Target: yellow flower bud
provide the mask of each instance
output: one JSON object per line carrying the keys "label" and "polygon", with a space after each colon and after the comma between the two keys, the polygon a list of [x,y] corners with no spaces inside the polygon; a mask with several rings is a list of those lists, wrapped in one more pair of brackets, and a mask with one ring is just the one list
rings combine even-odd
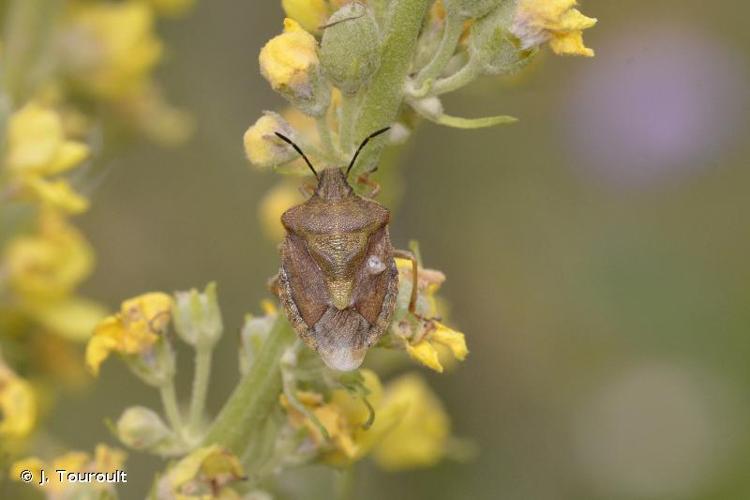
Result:
{"label": "yellow flower bud", "polygon": [[297,158],[297,153],[286,143],[276,136],[274,132],[279,132],[293,139],[294,135],[292,128],[281,116],[276,113],[267,111],[245,132],[243,140],[246,156],[253,165],[260,168],[270,168],[280,166]]}
{"label": "yellow flower bud", "polygon": [[299,23],[303,28],[309,32],[314,33],[318,32],[320,27],[325,24],[330,12],[328,4],[325,0],[282,0],[282,6],[287,17],[292,19]]}
{"label": "yellow flower bud", "polygon": [[319,61],[317,51],[317,43],[314,37],[306,31],[294,20],[287,18],[284,22],[284,32],[273,38],[262,48],[259,58],[261,72],[271,85],[273,89],[280,93],[294,105],[310,115],[319,116],[324,113],[330,100],[330,89],[319,73]]}
{"label": "yellow flower bud", "polygon": [[583,44],[582,30],[595,26],[597,20],[584,15],[575,8],[576,0],[518,0],[516,11],[510,31],[520,40],[523,50],[549,42],[552,49],[556,54],[579,55],[589,57],[594,56],[594,51]]}

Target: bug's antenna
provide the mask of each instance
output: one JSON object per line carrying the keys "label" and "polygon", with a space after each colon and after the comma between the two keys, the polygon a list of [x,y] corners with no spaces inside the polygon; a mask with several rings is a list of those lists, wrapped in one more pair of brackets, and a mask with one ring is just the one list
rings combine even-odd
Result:
{"label": "bug's antenna", "polygon": [[302,150],[290,139],[279,132],[275,132],[275,135],[293,147],[302,157],[310,169],[319,181],[319,177],[317,172],[310,161],[306,156]]}
{"label": "bug's antenna", "polygon": [[386,127],[371,134],[362,142],[357,150],[354,155],[347,169],[346,174],[347,179],[349,174],[349,173],[354,165],[358,156],[361,151],[370,140],[375,137],[389,130],[391,127]]}

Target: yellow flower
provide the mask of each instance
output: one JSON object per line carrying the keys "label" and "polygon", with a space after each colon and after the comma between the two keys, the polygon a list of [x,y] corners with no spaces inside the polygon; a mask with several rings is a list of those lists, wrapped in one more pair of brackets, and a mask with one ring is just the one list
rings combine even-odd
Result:
{"label": "yellow flower", "polygon": [[166,475],[157,483],[156,490],[158,498],[174,498],[178,500],[239,499],[239,495],[227,485],[245,478],[245,474],[242,466],[237,457],[226,450],[216,445],[206,447],[196,449],[169,469]]}
{"label": "yellow flower", "polygon": [[292,406],[287,397],[282,394],[280,400],[282,407],[287,411],[291,425],[298,429],[306,429],[314,445],[329,452],[340,453],[346,459],[352,459],[356,457],[359,450],[353,439],[353,430],[348,420],[340,407],[335,404],[325,403],[322,395],[314,392],[304,391],[299,391],[296,396],[300,403],[305,406],[325,429],[331,441],[326,440],[319,427],[303,413]]}
{"label": "yellow flower", "polygon": [[453,360],[463,361],[469,353],[464,334],[448,327],[434,318],[438,316],[439,307],[435,296],[445,278],[441,272],[420,267],[418,271],[418,290],[417,313],[428,320],[415,320],[405,312],[411,292],[412,274],[412,265],[410,261],[402,259],[396,259],[400,285],[399,296],[400,319],[395,320],[390,330],[403,342],[403,347],[412,359],[440,373],[444,370],[444,364]]}
{"label": "yellow flower", "polygon": [[[32,472],[34,480],[40,478],[42,468],[50,482],[40,485],[38,480],[33,482],[37,488],[52,494],[61,493],[71,488],[70,483],[60,481],[56,471],[61,470],[68,472],[80,472],[109,473],[112,478],[114,473],[122,475],[123,465],[127,456],[124,452],[118,449],[99,444],[96,448],[92,458],[87,452],[73,451],[55,458],[51,462],[47,462],[37,457],[29,457],[16,462],[10,467],[10,477],[17,481],[21,481],[21,472],[26,470]],[[100,482],[94,481],[90,483],[80,483],[77,487],[99,491],[113,491],[113,482]]]}
{"label": "yellow flower", "polygon": [[441,403],[420,376],[413,374],[407,374],[390,383],[384,395],[381,409],[377,412],[376,422],[382,413],[394,408],[399,412],[400,416],[395,423],[375,446],[372,452],[373,458],[378,465],[389,470],[397,470],[420,467],[428,467],[434,465],[445,456],[447,444],[450,437],[450,421]]}
{"label": "yellow flower", "polygon": [[280,219],[282,214],[288,209],[304,201],[303,197],[299,190],[295,187],[286,182],[282,182],[266,193],[261,201],[259,209],[259,216],[262,228],[269,239],[276,242],[280,242],[284,237],[285,232]]}
{"label": "yellow flower", "polygon": [[37,415],[37,402],[31,384],[16,375],[0,360],[0,441],[11,438],[22,438],[28,435],[34,427]]}
{"label": "yellow flower", "polygon": [[26,105],[11,116],[8,123],[7,138],[7,167],[14,173],[21,176],[46,176],[58,174],[75,167],[88,156],[89,151],[86,145],[78,142],[66,140],[61,116],[52,109],[32,102]]}
{"label": "yellow flower", "polygon": [[369,428],[365,426],[370,418],[370,410],[361,398],[341,388],[332,391],[329,401],[325,402],[322,395],[312,392],[298,391],[298,399],[326,430],[330,439],[326,441],[317,424],[291,405],[283,395],[280,402],[287,412],[290,423],[295,429],[305,429],[313,445],[317,447],[324,462],[338,466],[348,465],[370,454],[381,467],[392,470],[432,466],[445,456],[450,435],[450,421],[440,402],[420,376],[412,374],[403,376],[389,384],[384,390],[376,374],[366,369],[361,371],[368,394],[366,398],[375,411],[375,419]]}
{"label": "yellow flower", "polygon": [[38,233],[30,236],[20,236],[11,241],[6,249],[5,260],[8,269],[9,281],[14,291],[26,301],[33,302],[44,300],[62,299],[72,291],[91,271],[93,263],[92,251],[79,232],[58,214],[52,211],[43,211],[40,216]]}
{"label": "yellow flower", "polygon": [[511,29],[512,33],[519,38],[524,49],[538,46],[548,41],[552,49],[556,54],[579,55],[591,57],[595,54],[592,49],[585,47],[582,36],[582,31],[595,25],[598,20],[586,16],[573,7],[578,3],[574,0],[519,0]]}
{"label": "yellow flower", "polygon": [[324,0],[282,0],[282,6],[287,17],[293,19],[297,22],[306,30],[313,33],[318,32],[320,27],[324,25],[331,12],[327,2]]}
{"label": "yellow flower", "polygon": [[244,135],[243,140],[246,156],[252,164],[260,168],[275,167],[288,162],[298,157],[297,153],[287,144],[275,135],[276,131],[288,136],[294,137],[293,131],[287,122],[278,114],[271,112],[266,112],[251,126],[247,130]]}
{"label": "yellow flower", "polygon": [[364,368],[361,372],[364,386],[367,390],[367,400],[374,410],[375,416],[371,426],[366,426],[371,417],[370,410],[362,398],[343,389],[333,390],[327,403],[321,394],[303,391],[297,392],[298,399],[326,430],[330,440],[325,439],[317,424],[290,404],[286,397],[282,396],[281,403],[287,412],[290,423],[295,429],[305,429],[312,444],[320,450],[321,459],[326,463],[337,466],[348,465],[372,453],[377,463],[387,469],[401,469],[433,465],[445,455],[450,423],[440,403],[423,380],[417,375],[403,376],[387,386],[384,390],[376,374]]}
{"label": "yellow flower", "polygon": [[50,181],[49,177],[63,173],[79,165],[89,154],[88,147],[84,144],[66,139],[62,119],[59,113],[49,107],[32,101],[13,114],[9,120],[7,135],[7,151],[5,163],[11,174],[11,179],[17,182],[23,195],[42,202],[45,206],[62,210],[71,213],[80,213],[88,208],[87,200],[73,191],[66,181],[59,179]]}
{"label": "yellow flower", "polygon": [[162,47],[154,32],[154,15],[147,3],[131,1],[114,3],[84,3],[73,9],[68,22],[68,29],[65,33],[63,47],[69,72],[73,78],[96,96],[105,99],[116,99],[141,88],[147,83],[150,73],[161,57]]}
{"label": "yellow flower", "polygon": [[170,320],[173,301],[170,295],[159,292],[151,292],[128,300],[122,303],[120,312],[101,321],[96,328],[92,337],[89,341],[86,351],[86,362],[89,369],[93,374],[97,376],[101,363],[113,352],[128,355],[138,355],[148,352],[157,341]]}
{"label": "yellow flower", "polygon": [[440,347],[442,346],[448,349],[455,359],[463,361],[468,354],[468,350],[463,333],[451,329],[439,322],[435,321],[426,328],[428,328],[422,339],[414,343],[408,342],[405,343],[406,350],[410,357],[424,365],[440,373],[444,372],[440,357]]}
{"label": "yellow flower", "polygon": [[75,192],[65,180],[49,181],[38,177],[27,179],[23,184],[34,199],[41,201],[47,208],[60,210],[70,214],[78,214],[86,211],[89,207],[88,200]]}
{"label": "yellow flower", "polygon": [[286,88],[302,88],[310,86],[310,72],[312,68],[318,65],[317,42],[313,36],[302,28],[297,22],[287,17],[284,21],[284,33],[273,38],[262,48],[259,59],[262,74],[276,90]]}

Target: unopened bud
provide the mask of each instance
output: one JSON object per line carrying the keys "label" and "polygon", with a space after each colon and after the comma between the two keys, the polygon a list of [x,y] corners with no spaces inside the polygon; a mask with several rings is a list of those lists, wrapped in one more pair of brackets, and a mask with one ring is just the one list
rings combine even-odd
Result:
{"label": "unopened bud", "polygon": [[321,116],[326,110],[330,101],[330,89],[327,83],[320,73],[319,61],[317,51],[317,41],[294,20],[287,18],[284,22],[284,32],[270,40],[261,50],[259,58],[261,72],[271,85],[273,89],[281,94],[294,106],[306,113],[313,116]]}
{"label": "unopened bud", "polygon": [[298,154],[290,146],[275,135],[276,131],[293,139],[294,134],[291,127],[284,118],[274,112],[266,111],[245,133],[243,139],[245,152],[249,161],[258,168],[271,168],[279,166],[298,158]]}
{"label": "unopened bud", "polygon": [[173,436],[171,431],[158,415],[153,410],[139,406],[127,408],[118,420],[116,426],[117,436],[123,444],[133,449],[140,450],[148,450],[162,444]]}
{"label": "unopened bud", "polygon": [[221,313],[218,303],[215,282],[211,282],[206,287],[205,291],[201,293],[194,289],[183,292],[177,292],[173,314],[175,329],[178,335],[187,343],[193,346],[213,346],[221,336],[223,329]]}
{"label": "unopened bud", "polygon": [[320,58],[323,69],[330,81],[344,93],[351,95],[357,92],[363,85],[367,83],[379,65],[380,57],[378,27],[371,10],[366,6],[356,2],[345,5],[330,17],[322,37]]}
{"label": "unopened bud", "polygon": [[245,318],[245,322],[241,330],[240,339],[241,344],[239,362],[241,374],[245,374],[249,371],[269,334],[278,315],[275,307],[270,301],[266,301],[262,304],[265,310],[265,316],[256,317],[248,314]]}

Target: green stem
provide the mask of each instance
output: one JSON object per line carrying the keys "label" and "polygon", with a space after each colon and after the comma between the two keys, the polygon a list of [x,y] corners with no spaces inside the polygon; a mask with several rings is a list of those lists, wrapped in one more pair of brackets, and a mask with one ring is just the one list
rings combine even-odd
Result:
{"label": "green stem", "polygon": [[416,79],[416,84],[417,88],[421,88],[424,84],[430,80],[434,80],[440,76],[454,54],[463,30],[463,19],[457,15],[452,15],[447,18],[440,44],[437,51],[430,62],[419,74]]}
{"label": "green stem", "polygon": [[481,73],[481,68],[478,62],[472,59],[457,72],[450,76],[439,80],[432,85],[428,95],[435,96],[454,91],[474,81]]}
{"label": "green stem", "polygon": [[198,345],[196,349],[195,358],[195,368],[189,415],[188,429],[192,432],[196,432],[200,427],[202,418],[204,411],[210,378],[213,346],[206,346]]}
{"label": "green stem", "polygon": [[[404,97],[404,83],[407,79],[416,50],[419,32],[431,0],[393,0],[391,7],[388,30],[384,38],[381,53],[381,65],[373,76],[362,103],[355,130],[355,137],[364,137],[379,129],[390,125],[396,118]],[[375,147],[369,147],[362,152],[356,173],[372,169],[380,157],[385,139],[379,138],[374,141]]]}
{"label": "green stem", "polygon": [[204,440],[204,445],[219,444],[241,457],[255,437],[255,432],[262,428],[262,424],[278,402],[278,397],[282,389],[282,383],[280,370],[281,358],[285,350],[295,339],[295,333],[283,315],[279,315],[250,371],[241,380],[213,423]]}
{"label": "green stem", "polygon": [[355,487],[356,481],[355,468],[356,464],[352,464],[344,469],[337,472],[335,483],[336,495],[337,500],[351,500],[355,498]]}
{"label": "green stem", "polygon": [[165,413],[171,427],[179,436],[183,436],[183,427],[182,418],[179,410],[174,383],[172,379],[160,386],[160,393]]}

